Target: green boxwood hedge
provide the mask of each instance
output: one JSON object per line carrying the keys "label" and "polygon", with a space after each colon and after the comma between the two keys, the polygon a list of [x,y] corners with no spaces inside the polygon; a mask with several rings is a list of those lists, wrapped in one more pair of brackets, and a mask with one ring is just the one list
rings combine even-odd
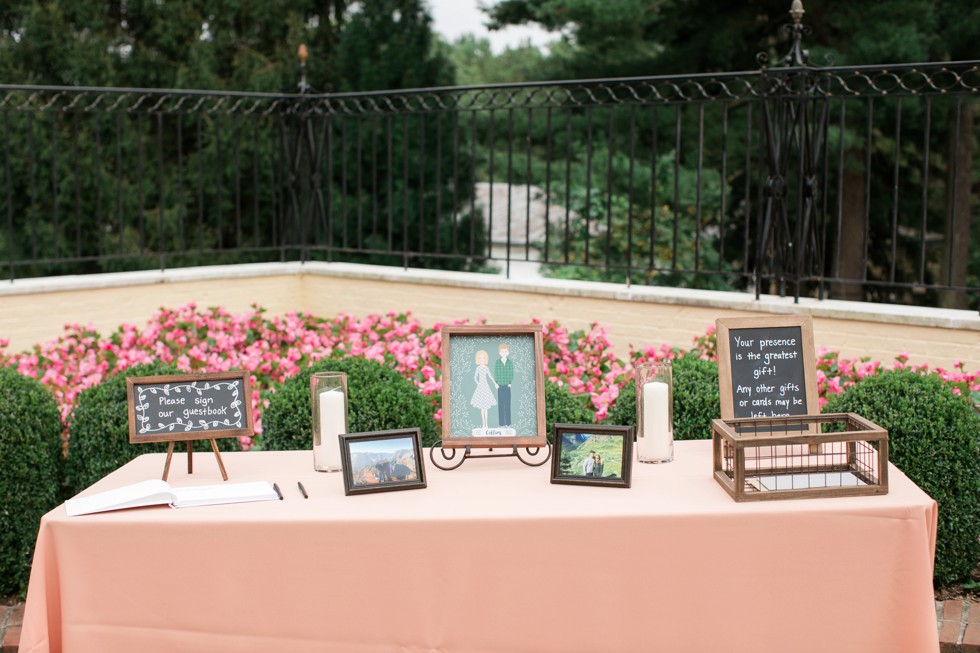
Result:
{"label": "green boxwood hedge", "polygon": [[[673,360],[673,407],[675,440],[711,439],[711,421],[720,417],[720,406],[717,362],[704,360],[695,354],[690,353]],[[613,425],[629,425],[637,428],[636,393],[632,382],[624,386],[604,422]]]}
{"label": "green boxwood hedge", "polygon": [[550,381],[546,381],[545,388],[545,399],[547,432],[548,440],[552,441],[555,423],[583,424],[592,424],[595,420],[595,416],[591,406],[589,394],[572,394],[567,388]]}
{"label": "green boxwood hedge", "polygon": [[12,368],[0,368],[0,596],[22,593],[26,589],[40,518],[61,501],[62,431],[63,427],[56,401],[38,381],[20,374]]}
{"label": "green boxwood hedge", "polygon": [[980,415],[969,400],[954,394],[949,386],[934,374],[925,376],[906,370],[891,370],[865,379],[830,399],[823,412],[854,412],[889,430],[889,459],[939,504],[939,514],[934,581],[944,584],[968,577],[980,558]]}
{"label": "green boxwood hedge", "polygon": [[439,439],[430,400],[419,392],[418,388],[393,369],[377,362],[357,357],[323,359],[284,382],[272,396],[263,414],[263,433],[261,439],[261,448],[269,450],[312,449],[312,424],[310,386],[310,376],[316,372],[336,371],[346,373],[348,378],[348,415],[351,432],[361,432],[403,428],[420,427],[423,445],[429,446]]}
{"label": "green boxwood hedge", "polygon": [[[129,440],[128,414],[126,392],[126,377],[179,374],[174,365],[156,363],[136,366],[109,377],[100,384],[84,390],[79,394],[69,425],[68,456],[65,465],[65,484],[68,495],[74,495],[139,455],[167,451],[168,442],[131,444]],[[241,449],[236,438],[221,438],[216,440],[220,449],[225,451]],[[195,443],[195,451],[211,451],[210,442],[200,440]]]}

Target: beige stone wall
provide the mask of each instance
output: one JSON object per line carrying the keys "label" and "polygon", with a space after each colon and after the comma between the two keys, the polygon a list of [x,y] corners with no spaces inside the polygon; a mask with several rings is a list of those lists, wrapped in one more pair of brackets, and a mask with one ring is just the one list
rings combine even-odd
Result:
{"label": "beige stone wall", "polygon": [[59,336],[65,323],[90,323],[105,334],[127,321],[142,325],[160,306],[175,307],[194,300],[199,306],[221,305],[233,312],[245,311],[255,302],[274,314],[300,310],[328,317],[345,311],[360,316],[373,312],[410,311],[425,324],[460,318],[483,318],[496,323],[557,319],[569,329],[587,328],[592,321],[606,326],[618,354],[624,358],[630,346],[690,345],[716,318],[772,312],[813,314],[815,346],[833,348],[850,357],[866,356],[889,363],[900,352],[910,352],[913,362],[950,366],[954,360],[963,360],[970,371],[980,369],[980,317],[968,312],[947,313],[863,305],[847,306],[840,302],[804,302],[797,306],[789,300],[771,297],[760,303],[745,294],[641,289],[563,282],[509,282],[498,277],[351,266],[286,266],[237,266],[232,274],[218,268],[175,272],[157,276],[145,273],[82,278],[69,282],[28,283],[0,289],[0,337],[10,339],[10,350],[17,351]]}
{"label": "beige stone wall", "polygon": [[[335,280],[305,275],[303,282],[304,309],[323,315],[346,312],[362,315],[370,312],[409,310],[426,325],[455,318],[485,318],[494,324],[537,319],[544,321],[557,320],[564,326],[574,329],[587,328],[593,321],[605,326],[619,356],[624,357],[630,346],[637,348],[664,344],[688,347],[719,317],[758,316],[759,312],[630,300],[538,294],[491,289],[440,287],[387,281],[347,279],[343,295],[330,291],[337,286]],[[838,350],[847,357],[865,357],[890,363],[899,353],[908,352],[913,362],[950,367],[954,360],[963,360],[969,370],[980,370],[980,331],[912,325],[886,322],[814,317],[814,345]]]}
{"label": "beige stone wall", "polygon": [[253,278],[144,284],[96,289],[68,290],[0,296],[0,338],[10,339],[9,350],[20,351],[38,343],[58,337],[66,324],[91,325],[104,334],[127,322],[142,326],[161,307],[175,308],[192,301],[203,307],[222,306],[233,312],[246,311],[254,301],[276,314],[296,310],[301,286],[295,276]]}

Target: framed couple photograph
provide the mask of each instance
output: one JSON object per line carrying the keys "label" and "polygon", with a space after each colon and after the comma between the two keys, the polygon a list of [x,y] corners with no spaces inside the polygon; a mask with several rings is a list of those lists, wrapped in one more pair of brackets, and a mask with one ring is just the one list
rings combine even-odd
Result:
{"label": "framed couple photograph", "polygon": [[491,447],[498,446],[543,447],[547,444],[545,415],[543,338],[541,324],[525,325],[449,325],[442,327],[442,383],[443,447]]}
{"label": "framed couple photograph", "polygon": [[630,488],[631,472],[633,429],[628,426],[602,426],[591,424],[556,424],[554,428],[554,452],[552,458],[551,482],[556,484],[589,485]]}
{"label": "framed couple photograph", "polygon": [[419,428],[412,428],[341,435],[341,453],[344,482],[346,495],[388,491],[426,488],[426,481]]}

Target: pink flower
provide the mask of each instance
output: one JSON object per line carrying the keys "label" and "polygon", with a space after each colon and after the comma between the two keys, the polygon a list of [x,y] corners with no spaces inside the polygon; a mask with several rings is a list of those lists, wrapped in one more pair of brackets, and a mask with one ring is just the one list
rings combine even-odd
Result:
{"label": "pink flower", "polygon": [[[8,343],[0,338],[0,364],[12,366],[23,374],[39,379],[52,390],[64,420],[68,420],[79,391],[101,382],[105,375],[145,362],[172,362],[183,372],[245,369],[252,373],[255,433],[262,434],[262,412],[279,385],[315,361],[334,355],[356,355],[386,364],[407,378],[430,400],[435,418],[441,419],[441,322],[427,329],[409,313],[372,314],[359,319],[345,313],[329,319],[298,313],[270,317],[258,305],[239,315],[220,308],[202,310],[189,303],[176,309],[162,309],[141,328],[126,323],[104,338],[92,328],[69,324],[59,338],[14,355],[2,351]],[[675,358],[687,352],[665,343],[630,349],[625,360],[618,358],[603,325],[591,324],[588,329],[572,331],[553,321],[542,325],[545,346],[544,377],[575,394],[588,394],[597,420],[603,420],[621,393],[631,391],[633,364]],[[879,361],[841,358],[834,350],[819,350],[817,378],[821,406],[830,395],[882,370]],[[960,360],[949,370],[935,370],[957,393],[980,391],[980,372],[966,373]],[[716,333],[711,325],[703,336],[695,338],[693,351],[703,359],[716,360]],[[895,367],[907,366],[908,354],[897,357]],[[926,364],[912,368],[922,374],[930,373]],[[468,320],[454,320],[450,324],[464,324]]]}

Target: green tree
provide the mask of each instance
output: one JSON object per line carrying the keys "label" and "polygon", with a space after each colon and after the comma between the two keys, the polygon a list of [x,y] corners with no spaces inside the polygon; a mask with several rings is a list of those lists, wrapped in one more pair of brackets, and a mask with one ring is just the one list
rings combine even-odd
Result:
{"label": "green tree", "polygon": [[[113,257],[83,264],[43,265],[17,270],[18,275],[89,272],[153,266],[156,252],[186,249],[215,250],[232,244],[255,247],[274,227],[283,202],[274,199],[276,179],[270,172],[280,157],[277,126],[267,114],[268,102],[236,108],[217,98],[200,98],[177,107],[174,100],[116,94],[98,98],[9,91],[22,111],[5,112],[1,122],[10,167],[3,209],[15,224],[3,231],[1,246],[17,258]],[[0,79],[9,83],[78,86],[169,88],[278,92],[295,90],[298,77],[296,46],[305,41],[315,54],[309,66],[313,85],[324,85],[334,74],[330,67],[338,31],[343,27],[345,1],[290,0],[283,3],[230,3],[214,0],[133,1],[55,0],[13,0],[0,12]],[[200,253],[168,264],[220,262],[222,258]]]}
{"label": "green tree", "polygon": [[41,84],[159,88],[205,88],[210,90],[287,91],[296,88],[296,46],[305,41],[314,53],[310,68],[311,84],[324,86],[334,74],[329,66],[338,35],[346,23],[346,0],[286,0],[282,2],[230,3],[223,0],[113,1],[79,0],[11,0],[0,13],[0,69],[6,82]]}
{"label": "green tree", "polygon": [[337,55],[339,82],[336,91],[365,91],[431,87],[451,85],[454,80],[454,73],[447,59],[435,49],[435,42],[431,27],[431,19],[422,0],[371,0],[360,4],[349,12],[349,19],[340,37]]}
{"label": "green tree", "polygon": [[464,34],[451,43],[440,42],[438,46],[452,64],[456,74],[455,83],[462,86],[501,83],[524,82],[543,80],[543,66],[546,56],[538,47],[528,44],[506,49],[498,55],[492,52],[489,39]]}
{"label": "green tree", "polygon": [[[448,189],[451,152],[430,153],[439,137],[437,122],[404,126],[366,110],[354,118],[334,120],[329,131],[323,112],[293,112],[297,102],[269,97],[175,96],[110,93],[106,96],[8,90],[8,109],[0,113],[0,132],[7,148],[0,184],[0,212],[10,220],[0,231],[0,250],[18,260],[41,260],[37,265],[18,267],[13,274],[26,276],[278,259],[297,255],[297,244],[420,251],[450,240],[449,230],[472,229],[474,241],[483,245],[477,224],[456,209],[469,195],[469,189]],[[228,3],[221,0],[115,1],[15,0],[0,10],[0,79],[9,82],[52,85],[293,93],[300,78],[296,50],[301,42],[309,47],[308,82],[314,91],[393,89],[451,84],[454,75],[447,60],[434,51],[430,20],[420,0],[369,0],[351,5],[346,0]],[[331,199],[311,209],[313,190],[289,188],[297,177],[330,167],[318,189]],[[387,166],[376,147],[394,129],[389,147],[413,162],[408,175]],[[386,208],[387,215],[377,215],[384,175],[394,180]],[[360,221],[367,204],[373,208],[372,230]],[[356,147],[374,142],[374,160]],[[380,237],[378,222],[397,225]],[[308,134],[320,135],[317,147],[308,147]],[[395,262],[375,255],[360,260]],[[468,165],[464,155],[456,164],[464,172]],[[163,261],[164,252],[185,252]],[[75,259],[61,266],[50,261]]]}
{"label": "green tree", "polygon": [[[472,195],[472,185],[461,183],[471,176],[466,134],[458,130],[458,115],[442,110],[437,99],[426,100],[420,110],[413,110],[413,97],[386,94],[388,90],[450,86],[454,80],[454,67],[434,39],[426,6],[419,0],[371,0],[353,8],[337,46],[338,91],[342,93],[376,91],[380,93],[354,97],[340,95],[329,100],[333,115],[326,122],[330,152],[322,163],[332,165],[330,178],[333,184],[328,201],[332,225],[323,231],[318,242],[345,249],[390,250],[394,254],[320,253],[318,257],[398,265],[405,263],[428,267],[460,267],[464,251],[458,244],[474,242],[474,252],[482,253],[484,240],[482,225],[471,212],[462,210]],[[456,258],[428,257],[423,253],[454,254]],[[459,150],[454,153],[455,141],[460,140]]]}
{"label": "green tree", "polygon": [[[565,39],[574,46],[574,54],[565,61],[571,67],[593,67],[592,72],[604,71],[610,76],[690,73],[753,69],[756,65],[755,53],[766,52],[774,60],[786,53],[789,36],[778,27],[789,22],[789,0],[760,0],[750,3],[719,3],[712,0],[626,0],[610,3],[599,0],[501,0],[486,8],[493,27],[534,23],[565,35]],[[814,30],[806,38],[817,62],[823,53],[833,53],[840,63],[865,64],[975,58],[975,42],[980,33],[980,7],[975,3],[961,3],[945,0],[872,0],[858,4],[844,0],[831,0],[820,2],[805,2],[804,22]],[[613,54],[628,52],[627,58],[618,60]]]}
{"label": "green tree", "polygon": [[487,7],[491,29],[514,25],[535,23],[549,30],[562,33],[562,40],[567,47],[553,47],[553,55],[543,62],[543,69],[549,78],[593,78],[649,74],[648,64],[662,50],[662,44],[653,36],[655,21],[662,2],[652,3],[641,0],[620,0],[616,2],[605,2],[601,0],[503,0]]}
{"label": "green tree", "polygon": [[[928,246],[925,282],[976,286],[980,277],[980,252],[969,244],[980,239],[980,224],[974,219],[976,200],[970,188],[978,181],[976,104],[962,95],[934,98],[929,131],[931,158],[924,162],[925,101],[919,97],[905,98],[900,119],[897,100],[887,96],[872,106],[861,100],[847,102],[847,120],[840,119],[840,104],[832,101],[828,152],[837,154],[836,145],[846,143],[841,171],[832,166],[830,178],[839,173],[844,181],[831,178],[823,202],[826,207],[839,207],[841,230],[828,229],[826,252],[840,252],[836,262],[830,254],[818,274],[889,282],[893,262],[897,281],[919,282],[921,242],[942,242]],[[709,0],[661,0],[652,4],[630,0],[610,4],[595,0],[501,0],[486,9],[494,26],[533,23],[564,34],[563,48],[555,48],[540,66],[551,78],[678,74],[757,69],[756,54],[765,53],[769,65],[778,65],[788,49],[789,0],[763,0],[752,3],[720,3]],[[803,22],[812,29],[804,39],[813,63],[872,64],[973,59],[980,30],[980,5],[938,0],[873,1],[860,3],[833,0],[807,4]],[[966,306],[964,293],[914,294],[900,289],[878,290],[856,283],[831,289],[837,297]],[[919,194],[904,192],[893,202],[892,188],[926,188],[928,224],[923,232]],[[706,157],[715,156],[720,126],[716,120],[705,125]],[[737,252],[748,236],[741,227],[727,231],[728,251]],[[737,184],[731,183],[729,207],[736,211],[747,200]],[[730,178],[746,174],[736,165],[729,166]],[[871,110],[872,129],[866,128]]]}

